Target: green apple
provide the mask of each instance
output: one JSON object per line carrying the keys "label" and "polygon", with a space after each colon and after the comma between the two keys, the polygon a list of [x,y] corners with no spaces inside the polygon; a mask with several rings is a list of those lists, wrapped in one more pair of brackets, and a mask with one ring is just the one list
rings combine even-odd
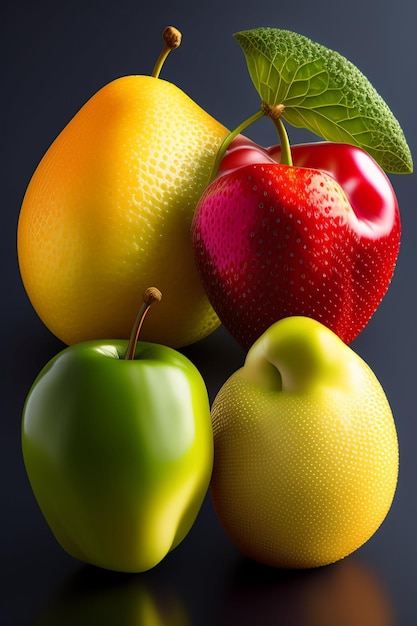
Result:
{"label": "green apple", "polygon": [[215,511],[226,532],[241,550],[255,560],[277,567],[300,568],[314,567],[334,562],[351,553],[371,537],[387,515],[395,492],[398,473],[398,445],[395,424],[385,392],[370,367],[333,332],[315,320],[305,317],[288,317],[274,324],[256,341],[248,353],[244,365],[227,380],[215,398],[212,408],[212,421],[214,437],[214,465],[211,490]]}
{"label": "green apple", "polygon": [[25,401],[22,424],[22,446],[24,462],[35,497],[56,539],[69,554],[83,561],[111,570],[135,572],[151,569],[187,535],[197,515],[209,486],[213,460],[213,442],[207,388],[197,368],[184,356],[172,348],[146,342],[136,342],[145,315],[156,295],[145,291],[145,303],[129,340],[94,340],[80,343],[64,349],[45,366],[36,379]]}

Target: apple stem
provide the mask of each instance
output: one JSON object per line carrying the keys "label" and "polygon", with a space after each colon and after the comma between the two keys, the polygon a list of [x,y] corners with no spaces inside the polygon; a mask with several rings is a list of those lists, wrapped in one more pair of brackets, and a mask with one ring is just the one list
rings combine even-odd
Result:
{"label": "apple stem", "polygon": [[140,332],[145,318],[152,304],[156,301],[160,301],[162,298],[162,293],[155,287],[151,287],[146,289],[143,296],[143,303],[133,326],[130,337],[126,353],[124,359],[127,360],[133,360],[135,356],[136,348]]}
{"label": "apple stem", "polygon": [[280,163],[291,166],[293,165],[290,142],[289,141],[288,135],[282,120],[282,114],[285,108],[282,104],[271,107],[268,103],[263,102],[261,106],[264,114],[272,120],[278,133],[281,149],[281,159]]}
{"label": "apple stem", "polygon": [[228,134],[223,141],[217,153],[215,161],[213,166],[211,175],[210,182],[216,177],[219,166],[230,144],[233,140],[237,136],[253,123],[264,116],[264,112],[261,108],[260,110],[245,120],[235,129]]}
{"label": "apple stem", "polygon": [[277,130],[281,147],[281,164],[293,165],[289,138],[281,118],[285,106],[281,104],[274,106],[269,106],[266,102],[262,102],[260,110],[245,120],[235,129],[228,134],[223,141],[217,153],[215,161],[212,170],[209,182],[213,181],[217,175],[218,169],[223,158],[229,146],[234,139],[248,127],[253,123],[264,116],[269,117],[273,122]]}
{"label": "apple stem", "polygon": [[162,37],[164,41],[164,46],[156,62],[152,72],[151,76],[155,78],[159,78],[160,73],[166,59],[170,52],[180,46],[182,37],[181,32],[173,26],[168,26],[164,29]]}

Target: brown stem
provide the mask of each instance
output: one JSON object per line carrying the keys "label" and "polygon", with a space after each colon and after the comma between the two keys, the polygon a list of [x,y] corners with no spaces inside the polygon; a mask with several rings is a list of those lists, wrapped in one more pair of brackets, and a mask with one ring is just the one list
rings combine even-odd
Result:
{"label": "brown stem", "polygon": [[173,26],[167,26],[164,30],[162,35],[164,42],[164,47],[159,56],[156,62],[151,75],[152,77],[157,78],[159,77],[161,70],[166,59],[170,52],[180,46],[182,37],[181,32]]}
{"label": "brown stem", "polygon": [[160,301],[162,297],[162,293],[155,287],[151,287],[146,289],[143,296],[143,303],[133,326],[130,337],[126,353],[124,359],[127,360],[134,360],[136,349],[140,331],[147,313],[152,304],[156,301]]}

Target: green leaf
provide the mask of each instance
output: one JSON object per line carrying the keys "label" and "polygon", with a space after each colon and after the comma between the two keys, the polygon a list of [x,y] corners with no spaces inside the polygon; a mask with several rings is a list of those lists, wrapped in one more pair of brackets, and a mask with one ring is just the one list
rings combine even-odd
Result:
{"label": "green leaf", "polygon": [[328,141],[349,143],[365,150],[389,173],[409,173],[414,170],[411,153],[399,123],[386,103],[367,79],[354,64],[338,53],[310,40],[306,37],[290,31],[271,28],[259,28],[238,32],[234,36],[244,53],[251,78],[262,100],[272,107],[282,103],[285,107],[282,117],[293,126],[305,128]]}

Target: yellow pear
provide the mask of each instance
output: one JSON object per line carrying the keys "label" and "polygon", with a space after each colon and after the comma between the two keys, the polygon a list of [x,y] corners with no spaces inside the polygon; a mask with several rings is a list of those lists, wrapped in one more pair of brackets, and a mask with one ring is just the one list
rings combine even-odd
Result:
{"label": "yellow pear", "polygon": [[211,485],[213,504],[220,522],[232,541],[248,556],[266,565],[283,568],[309,568],[330,564],[352,553],[369,539],[383,522],[392,504],[398,477],[398,444],[395,424],[389,403],[381,384],[366,362],[329,329],[314,319],[294,316],[282,319],[273,325],[250,347],[243,366],[223,384],[212,404],[212,419],[214,438],[214,466]]}
{"label": "yellow pear", "polygon": [[[87,101],[52,143],[33,174],[24,197],[18,222],[18,258],[23,284],[35,310],[48,328],[65,343],[70,344],[84,340],[105,337],[128,338],[145,287],[154,283],[164,294],[164,302],[143,330],[143,339],[179,347],[195,342],[212,332],[220,323],[207,298],[195,266],[190,229],[196,203],[209,181],[217,151],[228,131],[175,85],[159,78],[160,65],[152,76],[135,75],[119,78],[106,85]],[[165,51],[177,47],[167,43]],[[182,309],[187,301],[187,315]]]}

